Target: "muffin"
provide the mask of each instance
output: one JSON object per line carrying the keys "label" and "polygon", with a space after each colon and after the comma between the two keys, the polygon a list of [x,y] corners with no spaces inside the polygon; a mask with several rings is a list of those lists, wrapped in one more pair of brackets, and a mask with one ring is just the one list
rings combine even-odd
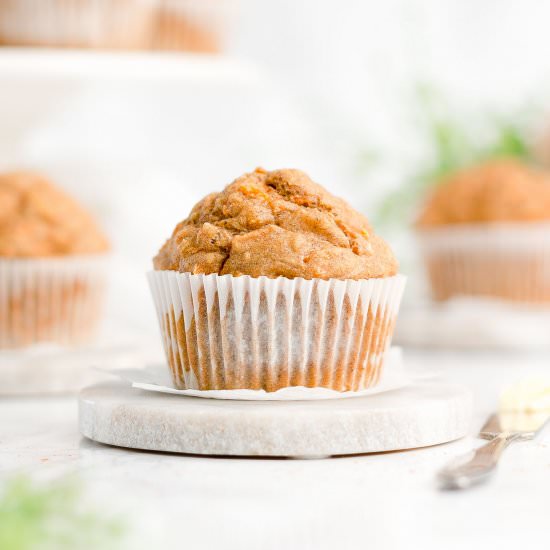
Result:
{"label": "muffin", "polygon": [[546,303],[550,301],[550,173],[511,159],[498,159],[458,172],[440,184],[428,199],[417,221],[416,226],[434,298],[443,301],[458,296],[470,296],[487,297],[527,303]]}
{"label": "muffin", "polygon": [[342,200],[333,196],[301,171],[291,169],[271,171],[257,169],[238,178],[221,192],[208,195],[195,206],[188,217],[178,225],[154,259],[154,270],[149,275],[167,358],[176,388],[184,389],[261,389],[271,392],[290,386],[323,387],[341,391],[356,391],[375,386],[380,378],[404,285],[404,277],[398,274],[398,264],[390,248],[373,230],[366,219]]}
{"label": "muffin", "polygon": [[153,21],[149,48],[155,50],[215,53],[221,51],[221,40],[224,30],[224,25],[231,2],[220,0],[203,0],[199,3],[195,0],[158,0]]}
{"label": "muffin", "polygon": [[200,52],[214,52],[219,50],[219,38],[228,0],[135,0],[0,0],[0,44],[16,46],[35,46],[121,50],[178,50]]}
{"label": "muffin", "polygon": [[0,174],[0,348],[18,348],[38,343],[54,343],[64,345],[74,345],[87,342],[93,337],[99,321],[105,284],[104,272],[105,256],[109,248],[108,241],[89,214],[71,198],[40,175],[29,173],[19,172]]}

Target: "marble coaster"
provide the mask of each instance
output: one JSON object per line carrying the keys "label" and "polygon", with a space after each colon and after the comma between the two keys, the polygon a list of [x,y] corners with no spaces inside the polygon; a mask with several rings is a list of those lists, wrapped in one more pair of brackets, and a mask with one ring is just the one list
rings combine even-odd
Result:
{"label": "marble coaster", "polygon": [[472,415],[472,399],[470,391],[465,387],[437,381],[418,381],[404,388],[377,395],[339,400],[311,401],[225,401],[154,393],[134,388],[126,383],[118,381],[88,387],[81,392],[79,399],[79,431],[89,439],[111,445],[137,449],[206,455],[305,457],[318,457],[409,449],[439,444],[461,438],[468,433]]}

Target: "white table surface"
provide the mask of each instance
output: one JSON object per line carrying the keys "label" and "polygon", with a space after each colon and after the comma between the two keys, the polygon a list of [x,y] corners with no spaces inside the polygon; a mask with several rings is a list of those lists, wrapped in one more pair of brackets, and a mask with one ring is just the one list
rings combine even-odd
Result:
{"label": "white table surface", "polygon": [[[550,429],[542,433],[536,441],[516,444],[507,450],[496,478],[489,485],[460,493],[440,493],[434,485],[434,472],[454,455],[482,442],[471,437],[449,444],[411,451],[316,460],[235,459],[195,457],[143,452],[108,447],[85,440],[78,434],[76,398],[72,397],[54,398],[3,398],[0,402],[0,473],[2,478],[19,470],[41,479],[76,472],[83,481],[87,496],[110,511],[120,514],[128,525],[127,548],[165,548],[284,549],[410,548],[437,549],[514,548],[547,548],[550,540]],[[406,351],[405,358],[409,367],[441,371],[443,377],[470,385],[477,401],[472,436],[494,406],[499,389],[506,383],[530,373],[550,371],[548,356]]]}

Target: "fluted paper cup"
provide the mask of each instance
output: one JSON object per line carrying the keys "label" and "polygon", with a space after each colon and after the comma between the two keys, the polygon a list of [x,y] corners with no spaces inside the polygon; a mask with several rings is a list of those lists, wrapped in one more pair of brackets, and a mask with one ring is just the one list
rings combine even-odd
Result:
{"label": "fluted paper cup", "polygon": [[180,389],[218,390],[231,389],[263,389],[269,392],[292,386],[323,387],[341,391],[358,391],[375,386],[379,380],[391,337],[405,282],[404,276],[364,280],[314,280],[240,276],[196,275],[171,271],[152,271],[148,276],[159,320],[166,355],[175,386]]}
{"label": "fluted paper cup", "polygon": [[154,3],[148,0],[0,0],[0,43],[29,46],[112,48],[136,48],[150,39]]}
{"label": "fluted paper cup", "polygon": [[104,255],[66,258],[22,259],[0,259],[0,349],[19,348],[41,343],[52,343],[69,346],[86,343],[92,340],[95,335],[101,315],[105,288],[107,259]]}
{"label": "fluted paper cup", "polygon": [[39,46],[81,48],[145,50],[178,50],[208,52],[219,51],[222,35],[235,7],[235,0],[0,0],[0,44],[23,46]]}
{"label": "fluted paper cup", "polygon": [[417,232],[422,253],[431,285],[433,297],[439,301],[458,296],[471,296],[488,297],[517,302],[534,303],[550,303],[550,223],[504,223],[502,224],[480,224],[449,226]]}

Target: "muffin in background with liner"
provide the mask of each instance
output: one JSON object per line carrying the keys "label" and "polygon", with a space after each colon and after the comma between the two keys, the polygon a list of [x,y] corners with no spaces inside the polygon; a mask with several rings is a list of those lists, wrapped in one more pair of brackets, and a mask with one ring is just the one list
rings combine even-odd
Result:
{"label": "muffin in background with liner", "polygon": [[301,171],[291,169],[271,171],[257,169],[238,178],[221,192],[208,195],[193,208],[188,218],[177,225],[172,235],[154,259],[154,270],[148,275],[157,311],[166,354],[176,387],[180,389],[263,389],[270,392],[292,386],[323,387],[341,391],[356,391],[375,386],[380,380],[406,278],[398,273],[398,264],[388,245],[374,233],[367,220],[344,201],[332,195]]}
{"label": "muffin in background with liner", "polygon": [[152,23],[150,43],[148,49],[164,51],[183,51],[201,53],[216,53],[223,50],[224,37],[230,25],[231,16],[236,6],[236,0],[157,0]]}
{"label": "muffin in background with liner", "polygon": [[0,45],[69,48],[85,48],[111,50],[173,50],[210,53],[220,51],[222,37],[235,0],[0,0]]}
{"label": "muffin in background with liner", "polygon": [[439,301],[461,296],[487,297],[526,303],[550,303],[550,173],[515,160],[503,158],[494,160],[457,172],[439,185],[428,199],[416,223],[416,227],[434,298]]}
{"label": "muffin in background with liner", "polygon": [[91,216],[75,201],[40,175],[22,172],[0,174],[0,349],[20,348],[39,343],[51,343],[72,346],[89,342],[95,334],[100,319],[104,295],[106,258],[109,247],[108,241]]}

